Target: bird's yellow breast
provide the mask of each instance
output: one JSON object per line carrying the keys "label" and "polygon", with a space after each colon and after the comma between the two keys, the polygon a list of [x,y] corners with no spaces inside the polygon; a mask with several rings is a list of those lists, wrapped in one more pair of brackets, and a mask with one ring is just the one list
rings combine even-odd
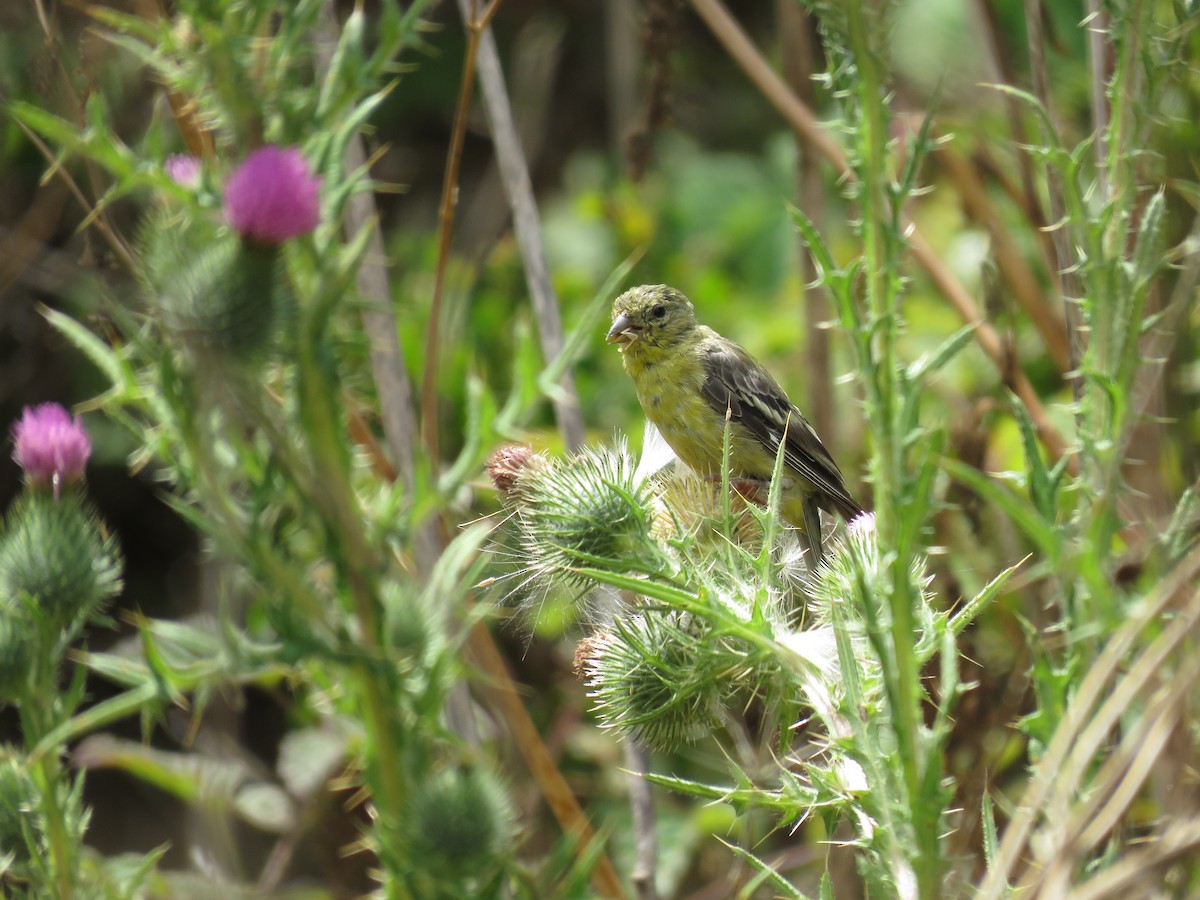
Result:
{"label": "bird's yellow breast", "polygon": [[[640,405],[668,444],[685,464],[701,474],[720,474],[726,418],[709,404],[701,391],[707,376],[697,346],[662,354],[636,353],[629,348],[624,351],[624,365],[634,384]],[[768,479],[773,471],[774,459],[739,423],[730,424],[731,474]]]}

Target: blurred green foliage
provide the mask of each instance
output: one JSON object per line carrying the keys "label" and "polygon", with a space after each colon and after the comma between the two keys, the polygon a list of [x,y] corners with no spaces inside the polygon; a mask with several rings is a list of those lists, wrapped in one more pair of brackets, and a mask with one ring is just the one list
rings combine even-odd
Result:
{"label": "blurred green foliage", "polygon": [[[1200,475],[1200,370],[1194,297],[1182,297],[1145,415],[1126,416],[1148,370],[1139,342],[1187,279],[1195,242],[1199,27],[1190,3],[1102,4],[1123,29],[1107,62],[1128,131],[1114,138],[1124,191],[1107,201],[1096,192],[1089,38],[1081,2],[1041,3],[1056,136],[1041,130],[1035,106],[979,84],[1004,78],[1031,87],[1024,4],[903,0],[876,31],[890,114],[880,171],[903,172],[925,112],[936,111],[934,140],[903,209],[986,313],[1056,429],[1084,451],[1080,478],[1056,466],[1010,393],[1011,379],[972,342],[918,387],[920,438],[870,428],[863,347],[895,325],[896,372],[941,348],[964,324],[926,274],[899,252],[867,259],[895,280],[895,319],[856,335],[843,313],[865,297],[862,248],[856,191],[822,164],[820,204],[804,209],[846,282],[829,336],[832,382],[815,383],[801,243],[792,215],[801,155],[793,136],[690,11],[672,20],[670,116],[652,129],[653,161],[641,181],[630,181],[604,91],[621,64],[596,51],[603,5],[503,4],[494,23],[510,73],[522,38],[545,23],[559,27],[559,61],[544,80],[543,116],[517,106],[541,132],[529,150],[550,270],[567,331],[586,330],[573,373],[591,442],[641,441],[642,419],[617,354],[603,344],[592,299],[624,259],[637,258],[625,283],[668,282],[687,292],[705,321],[754,352],[798,401],[827,390],[835,416],[825,440],[854,485],[870,493],[873,459],[893,439],[929,477],[904,537],[932,554],[931,608],[944,615],[1032,551],[1034,557],[958,642],[960,674],[915,670],[911,702],[933,719],[938,682],[973,684],[919,758],[930,759],[928,797],[955,780],[953,831],[936,851],[985,869],[1081,691],[1081,684],[1114,635],[1126,635],[1134,659],[1170,620],[1137,618],[1192,543],[1196,508],[1179,497]],[[132,572],[117,629],[89,636],[108,651],[82,656],[96,700],[39,743],[39,751],[73,742],[78,767],[114,770],[193,806],[200,794],[258,832],[279,835],[279,809],[298,797],[319,827],[288,838],[286,863],[337,890],[367,890],[378,856],[339,857],[369,826],[355,800],[382,783],[363,691],[379,661],[362,651],[342,560],[318,490],[293,483],[268,438],[238,433],[214,451],[218,491],[198,477],[208,421],[181,439],[204,391],[140,395],[157,378],[182,377],[139,328],[111,314],[111,302],[143,312],[121,258],[144,209],[164,196],[215,217],[222,173],[261,140],[302,143],[339,191],[326,202],[336,217],[352,191],[377,187],[399,336],[413,381],[421,379],[438,255],[437,207],[466,40],[449,4],[425,11],[433,26],[412,32],[399,68],[373,54],[396,44],[393,4],[336,4],[348,50],[323,84],[313,75],[323,3],[195,2],[193,21],[151,26],[127,4],[50,8],[46,35],[33,6],[0,10],[0,237],[0,292],[0,406],[9,416],[36,399],[85,400],[124,380],[118,400],[141,404],[132,430],[88,416],[102,469],[92,483],[123,514],[123,545],[150,549],[166,481],[177,482],[171,505],[222,559],[215,585],[203,581],[189,540]],[[336,430],[314,425],[288,374],[257,385],[285,397],[271,439],[338,458],[370,547],[387,547],[388,580],[377,596],[386,649],[414,663],[383,678],[414,771],[440,766],[421,801],[472,782],[477,757],[444,731],[438,712],[450,685],[465,679],[459,632],[447,642],[429,610],[466,603],[484,534],[468,530],[431,590],[404,564],[420,516],[438,509],[453,523],[497,511],[477,465],[492,441],[513,437],[562,453],[550,405],[537,396],[539,354],[520,255],[491,168],[491,148],[472,113],[440,328],[440,459],[422,462],[419,501],[378,480],[344,430],[347,409],[364,410],[377,439],[374,388],[357,299],[333,299],[313,368],[328,384]],[[857,884],[819,842],[845,839],[831,816],[784,830],[753,792],[779,774],[759,705],[748,701],[727,745],[700,743],[653,757],[660,782],[682,790],[737,779],[745,802],[703,804],[658,791],[659,885],[666,896],[752,878],[750,861],[714,850],[716,836],[752,851],[814,897],[827,870],[841,892]],[[539,621],[497,629],[532,715],[624,873],[634,854],[621,760],[569,667],[573,593],[548,595]],[[1007,233],[1058,315],[1048,224],[1069,232],[1093,338],[1115,323],[1124,353],[1086,359],[1090,398],[1074,406],[1072,388],[996,264],[996,234]],[[527,896],[587,896],[600,845],[582,852],[551,823],[506,739],[488,733],[522,827],[511,876]],[[1169,795],[1196,759],[1195,737],[1182,724],[1154,789],[1138,789],[1107,851],[1094,851],[1072,876],[1091,876],[1187,819]],[[162,852],[135,828],[145,811],[122,795],[91,798],[97,819],[118,824],[89,834],[110,861],[110,896],[133,888]],[[195,103],[218,142],[203,190],[187,196],[161,172],[161,160],[187,146],[162,89],[165,82]],[[325,234],[319,251],[291,257],[297,282],[316,296],[348,281],[361,250]],[[85,365],[38,313],[40,302],[70,313],[113,348],[109,372]],[[1079,176],[1071,221],[1054,223],[1027,207],[1023,160],[1041,207],[1050,191],[1040,165]],[[735,4],[735,13],[777,63],[795,53],[770,5]],[[996,219],[982,222],[965,209],[963,185],[939,157],[943,137],[981,179]],[[181,624],[197,592],[245,612],[244,631]],[[204,713],[233,697],[230,744],[194,751]],[[370,179],[343,176],[340,152],[361,123],[376,157]],[[818,91],[817,113],[851,147],[862,135],[839,99]],[[265,527],[240,533],[219,516],[223,490]],[[1187,897],[1200,876],[1186,860],[1163,876],[1164,889]],[[1075,772],[1082,796],[1113,748],[1104,744]],[[489,891],[502,876],[482,857],[465,873]],[[1149,727],[1144,697],[1125,710],[1125,735]],[[302,583],[274,593],[264,572],[271,561]],[[283,842],[243,848],[249,873]],[[512,836],[489,784],[497,847]],[[1118,312],[1137,285],[1149,285],[1144,311]],[[240,705],[258,691],[273,712],[258,721]],[[178,825],[188,814],[157,802],[151,815]],[[187,696],[196,716],[183,726],[168,710]],[[1163,685],[1187,668],[1171,654],[1159,669]],[[186,854],[166,850],[164,873],[190,866]],[[404,836],[393,806],[378,833]],[[320,615],[297,610],[296,597],[319,598]],[[0,722],[8,741],[22,736],[12,715]],[[384,861],[396,873],[412,863],[400,852]],[[171,835],[177,851],[191,839],[182,826]],[[89,200],[83,209],[55,167]],[[23,124],[48,142],[46,159]],[[86,343],[56,312],[57,328]],[[82,818],[78,794],[62,806]]]}

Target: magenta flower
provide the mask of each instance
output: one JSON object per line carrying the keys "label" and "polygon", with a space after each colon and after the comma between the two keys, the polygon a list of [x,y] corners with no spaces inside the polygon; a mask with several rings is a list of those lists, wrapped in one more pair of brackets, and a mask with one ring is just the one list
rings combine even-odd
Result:
{"label": "magenta flower", "polygon": [[308,164],[297,149],[266,146],[252,152],[227,181],[223,194],[227,222],[246,240],[261,244],[278,245],[291,238],[311,232],[319,222],[318,192],[321,181],[312,176]]}
{"label": "magenta flower", "polygon": [[53,483],[56,490],[60,484],[73,482],[81,476],[91,451],[91,442],[78,417],[73,418],[64,407],[54,402],[24,408],[22,417],[14,427],[14,459],[23,470],[30,484]]}
{"label": "magenta flower", "polygon": [[199,185],[201,174],[201,162],[197,157],[183,154],[177,154],[169,156],[164,164],[164,169],[167,175],[177,183],[185,187],[194,188]]}

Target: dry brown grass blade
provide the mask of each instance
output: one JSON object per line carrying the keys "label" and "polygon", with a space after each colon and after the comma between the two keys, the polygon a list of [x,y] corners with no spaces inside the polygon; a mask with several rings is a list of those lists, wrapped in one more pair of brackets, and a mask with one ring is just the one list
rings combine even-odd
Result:
{"label": "dry brown grass blade", "polygon": [[[480,16],[474,15],[474,0],[458,0],[473,50],[468,51],[480,83],[480,90],[496,155],[496,161],[513,219],[513,225],[544,357],[549,360],[559,356],[565,344],[557,297],[551,283],[541,235],[539,218],[523,149],[512,112],[499,56],[489,24],[498,9],[499,0],[493,0]],[[585,854],[596,837],[586,816],[533,723],[491,635],[481,623],[472,630],[471,649],[489,676],[490,701],[499,709],[544,797],[566,834],[578,840],[577,854]],[[559,430],[568,449],[577,449],[584,441],[584,422],[576,398],[573,378],[568,369],[560,383],[563,394],[553,400]],[[615,868],[605,852],[598,855],[592,883],[602,897],[625,897],[625,892]],[[635,821],[650,803],[649,784],[642,781],[632,787]],[[645,842],[648,830],[653,851],[653,820],[652,809],[635,828],[638,842]],[[652,856],[643,882],[653,891],[654,869]],[[470,71],[464,68],[464,78],[470,78]]]}
{"label": "dry brown grass blade", "polygon": [[[1045,230],[1046,223],[1042,214],[1031,155],[1018,149],[1014,156],[1019,175],[1019,184],[1013,181],[1004,169],[992,160],[986,148],[976,150],[977,164],[991,175],[992,180],[1004,190],[1036,230],[1039,250],[1048,269],[1053,251],[1052,238]],[[1017,56],[1012,48],[1006,44],[1004,30],[999,24],[994,0],[977,0],[978,18],[998,81],[1006,85],[1019,84],[1011,61]],[[1017,148],[1027,147],[1030,143],[1025,126],[1026,109],[1022,101],[1012,94],[1003,93],[1003,101],[1009,121],[1010,136]]]}
{"label": "dry brown grass blade", "polygon": [[1194,593],[1189,603],[1142,655],[1116,687],[1109,686],[1147,626],[1161,616],[1183,589],[1193,586],[1200,575],[1200,549],[1199,545],[1145,598],[1143,608],[1128,619],[1110,639],[1083,680],[1040,761],[1005,832],[978,896],[979,900],[997,900],[1007,894],[1008,885],[1031,839],[1038,819],[1065,822],[1070,795],[1130,701],[1140,692],[1162,662],[1189,635],[1200,618],[1200,592]]}
{"label": "dry brown grass blade", "polygon": [[463,147],[475,83],[474,72],[480,37],[479,30],[468,27],[466,50],[463,63],[459,91],[439,206],[438,249],[429,319],[427,326],[421,390],[421,429],[422,439],[431,460],[437,465],[439,454],[438,375],[440,356],[442,304],[459,191],[459,175]]}
{"label": "dry brown grass blade", "polygon": [[[980,347],[996,366],[1008,386],[1021,400],[1033,423],[1039,439],[1056,461],[1071,453],[1067,442],[1051,421],[1037,393],[1018,365],[1011,348],[994,328],[984,320],[983,313],[961,283],[943,264],[933,249],[917,231],[913,230],[908,235],[910,252],[925,269],[930,278],[966,322],[975,324],[975,338]],[[1068,463],[1068,469],[1073,475],[1078,473],[1078,458],[1072,455]]]}
{"label": "dry brown grass blade", "polygon": [[[368,250],[358,270],[356,281],[357,290],[364,303],[361,316],[370,346],[370,361],[385,439],[398,477],[410,488],[413,483],[415,463],[413,441],[416,417],[413,407],[413,392],[394,314],[384,243],[373,193],[359,191],[351,195],[346,204],[345,221],[347,233],[353,235],[365,227],[371,228]],[[362,137],[356,135],[347,145],[344,164],[348,170],[355,170],[366,164]]]}
{"label": "dry brown grass blade", "polygon": [[[1046,817],[1049,822],[1058,823],[1065,821],[1070,809],[1071,798],[1082,782],[1097,755],[1101,753],[1124,714],[1150,684],[1178,646],[1192,631],[1200,620],[1200,592],[1196,592],[1157,639],[1147,647],[1132,665],[1125,659],[1117,661],[1105,660],[1104,664],[1112,663],[1113,669],[1107,673],[1111,678],[1117,667],[1129,666],[1128,671],[1110,689],[1105,698],[1073,740],[1070,752],[1064,765],[1058,770],[1046,809]],[[1150,622],[1139,617],[1132,621],[1146,627]]]}
{"label": "dry brown grass blade", "polygon": [[[1137,799],[1179,723],[1185,708],[1186,697],[1191,693],[1200,674],[1200,656],[1192,656],[1172,675],[1165,690],[1159,693],[1139,720],[1128,728],[1118,748],[1103,765],[1088,790],[1087,799],[1073,810],[1068,820],[1036,843],[1044,867],[1031,867],[1021,886],[1033,897],[1057,898],[1065,894],[1075,873],[1079,871],[1100,842],[1116,828]],[[1200,592],[1196,592],[1190,605],[1200,604]]]}
{"label": "dry brown grass blade", "polygon": [[[1012,354],[996,330],[988,323],[975,300],[927,242],[909,223],[906,232],[911,254],[965,322],[975,325],[976,340],[1001,373],[1009,387],[1023,402],[1040,439],[1056,460],[1069,454],[1068,443],[1053,425],[1040,399],[1024,374],[1015,364]],[[853,178],[844,154],[835,140],[824,130],[810,110],[799,100],[767,62],[719,0],[690,0],[693,6],[728,52],[765,97],[784,117],[795,131],[814,149],[827,159],[842,177]],[[1074,472],[1078,468],[1073,456],[1069,467]]]}
{"label": "dry brown grass blade", "polygon": [[645,776],[650,772],[650,751],[640,739],[631,736],[623,742],[625,764],[630,773],[628,780],[628,787],[630,794],[634,844],[634,863],[630,874],[637,900],[657,900],[657,839],[652,788]]}
{"label": "dry brown grass blade", "polygon": [[840,175],[853,177],[846,158],[839,144],[823,127],[808,107],[793,93],[760,53],[725,7],[717,0],[691,0],[693,6],[732,58],[736,62],[764,96],[781,114],[807,145],[828,161]]}
{"label": "dry brown grass blade", "polygon": [[[62,177],[87,214],[80,228],[93,227],[99,232],[124,265],[132,272],[136,267],[136,255],[112,223],[103,200],[87,198],[77,184],[60,164],[56,163],[56,157],[38,137],[23,124],[18,122],[22,130],[52,166],[44,178],[56,174]],[[53,4],[48,13],[42,0],[35,0],[34,6],[45,37],[45,49],[51,63],[59,72],[63,95],[71,108],[71,113],[80,130],[88,127],[84,101],[76,92],[73,81],[59,51],[61,41],[58,26],[58,7]],[[103,198],[105,192],[100,167],[90,158],[85,155],[81,161],[94,198]],[[85,74],[93,85],[99,78],[90,68]],[[92,60],[92,65],[98,67],[100,59]]]}
{"label": "dry brown grass blade", "polygon": [[[369,357],[384,437],[390,459],[383,458],[368,428],[353,408],[350,420],[350,435],[370,453],[376,471],[398,479],[410,489],[414,486],[416,425],[413,391],[394,313],[386,253],[375,197],[372,192],[356,191],[348,198],[345,209],[345,232],[350,235],[359,234],[363,228],[370,228],[367,252],[356,273],[356,288],[362,303],[361,319],[369,342]],[[338,38],[338,23],[335,5],[331,0],[323,7],[316,51],[317,69],[322,72],[328,70]],[[439,551],[438,523],[431,519],[421,524],[416,531],[413,547],[417,572],[430,572]],[[347,171],[356,171],[368,165],[366,150],[360,134],[355,134],[347,144],[343,163]]]}
{"label": "dry brown grass blade", "polygon": [[[1065,896],[1065,900],[1106,900],[1111,897],[1126,900],[1132,896],[1157,896],[1153,891],[1161,886],[1161,871],[1179,859],[1192,858],[1200,847],[1200,817],[1171,823],[1155,840],[1141,848],[1126,852],[1120,860],[1087,880]],[[1136,888],[1141,888],[1137,893],[1130,893]]]}

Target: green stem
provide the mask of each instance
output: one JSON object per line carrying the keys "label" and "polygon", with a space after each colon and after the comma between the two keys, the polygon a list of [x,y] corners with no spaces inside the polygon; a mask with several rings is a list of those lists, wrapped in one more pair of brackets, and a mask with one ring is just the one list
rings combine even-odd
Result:
{"label": "green stem", "polygon": [[[65,813],[59,803],[62,775],[57,746],[50,752],[45,753],[32,769],[39,790],[41,810],[44,818],[58,900],[70,900],[74,895],[74,848],[67,826]],[[57,659],[51,654],[45,654],[20,705],[20,711],[26,747],[36,747],[53,728],[53,718],[58,707],[55,702],[46,699],[58,697],[56,679]]]}
{"label": "green stem", "polygon": [[900,502],[906,484],[902,386],[897,380],[897,295],[895,278],[897,242],[888,233],[889,223],[896,223],[884,191],[888,179],[887,114],[882,95],[883,83],[870,44],[863,6],[868,0],[855,0],[847,9],[848,38],[857,68],[860,115],[859,120],[862,161],[860,195],[867,308],[873,333],[869,406],[876,445],[875,484],[876,524],[881,546],[890,548],[889,572],[890,650],[880,656],[893,707],[892,720],[918,851],[914,864],[920,896],[933,898],[940,894],[941,868],[937,822],[941,811],[923,800],[922,773],[926,766],[938,764],[933,753],[921,764],[919,673],[914,644],[913,588],[908,570],[911,547],[901,540]]}
{"label": "green stem", "polygon": [[42,811],[45,817],[57,887],[59,900],[68,900],[74,895],[72,879],[74,868],[71,841],[67,831],[64,813],[58,802],[59,782],[62,774],[57,755],[48,753],[42,759],[38,767],[39,785],[41,792]]}
{"label": "green stem", "polygon": [[[352,601],[368,660],[382,660],[385,651],[380,624],[382,610],[370,574],[379,570],[381,562],[371,548],[363,532],[362,517],[349,477],[347,456],[338,436],[345,434],[334,399],[339,394],[326,376],[318,356],[322,336],[314,332],[314,322],[308,321],[298,351],[299,386],[303,423],[313,463],[314,477],[313,499],[325,515],[328,535]],[[376,800],[388,819],[394,819],[403,803],[403,787],[400,780],[400,758],[386,697],[373,666],[366,662],[356,667],[364,701],[368,728],[373,738],[382,796]]]}

